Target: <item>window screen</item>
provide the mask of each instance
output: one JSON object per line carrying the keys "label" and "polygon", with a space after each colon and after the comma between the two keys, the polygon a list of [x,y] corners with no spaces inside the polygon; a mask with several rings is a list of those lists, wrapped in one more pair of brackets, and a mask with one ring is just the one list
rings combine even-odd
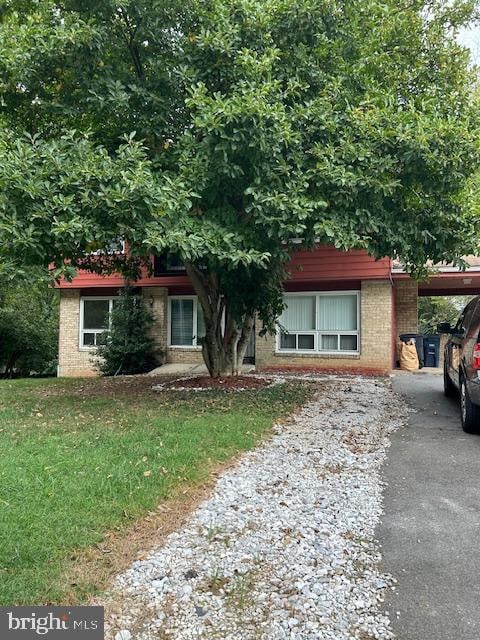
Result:
{"label": "window screen", "polygon": [[109,320],[110,300],[84,300],[83,323],[83,329],[87,330],[90,329],[108,329]]}
{"label": "window screen", "polygon": [[171,344],[181,346],[193,345],[194,335],[193,329],[194,307],[194,299],[171,299]]}

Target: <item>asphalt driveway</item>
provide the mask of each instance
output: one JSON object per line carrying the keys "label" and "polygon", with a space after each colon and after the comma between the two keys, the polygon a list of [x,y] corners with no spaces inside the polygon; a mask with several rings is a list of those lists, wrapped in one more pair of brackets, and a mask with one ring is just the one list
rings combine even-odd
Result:
{"label": "asphalt driveway", "polygon": [[442,376],[418,373],[414,375],[396,375],[393,386],[417,412],[410,415],[407,427],[394,434],[384,471],[388,485],[385,492],[385,515],[377,533],[383,548],[383,569],[398,579],[397,589],[386,603],[398,640],[478,640],[480,636],[480,436],[468,435],[461,430],[457,403],[443,397]]}

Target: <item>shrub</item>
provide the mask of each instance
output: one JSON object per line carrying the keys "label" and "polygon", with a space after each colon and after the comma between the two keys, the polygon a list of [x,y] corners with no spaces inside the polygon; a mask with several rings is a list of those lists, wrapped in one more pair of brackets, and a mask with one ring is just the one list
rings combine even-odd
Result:
{"label": "shrub", "polygon": [[5,377],[20,376],[28,376],[33,373],[43,375],[54,375],[56,371],[58,340],[58,322],[59,300],[58,292],[51,287],[51,282],[42,274],[32,271],[22,279],[12,282],[0,282],[0,367]]}
{"label": "shrub", "polygon": [[114,303],[111,316],[110,330],[103,335],[103,343],[96,348],[96,366],[103,374],[109,376],[145,373],[159,365],[160,355],[150,334],[154,318],[152,313],[147,309],[141,296],[137,295],[132,287],[128,286],[120,290],[120,296]]}

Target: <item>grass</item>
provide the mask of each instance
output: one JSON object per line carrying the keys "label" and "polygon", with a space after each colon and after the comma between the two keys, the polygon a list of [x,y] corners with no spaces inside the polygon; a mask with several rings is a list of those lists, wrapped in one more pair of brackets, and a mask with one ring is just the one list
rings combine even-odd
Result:
{"label": "grass", "polygon": [[238,452],[251,448],[269,429],[275,420],[293,410],[312,393],[311,386],[299,383],[290,383],[269,389],[236,393],[155,392],[150,389],[152,381],[141,378],[93,380],[28,380],[0,381],[0,605],[84,602],[98,587],[94,584],[68,581],[69,568],[82,551],[102,543],[109,532],[123,530],[183,487],[195,486],[204,482],[215,464],[226,461]]}

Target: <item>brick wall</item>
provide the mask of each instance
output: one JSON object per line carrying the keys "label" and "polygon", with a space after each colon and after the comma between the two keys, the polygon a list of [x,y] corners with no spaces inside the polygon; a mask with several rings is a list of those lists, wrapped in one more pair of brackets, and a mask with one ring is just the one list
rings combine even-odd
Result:
{"label": "brick wall", "polygon": [[392,286],[390,281],[363,281],[361,292],[361,352],[365,367],[392,369],[392,326],[393,322],[392,311]]}
{"label": "brick wall", "polygon": [[413,280],[409,279],[407,280],[397,280],[394,285],[395,305],[395,336],[396,340],[400,334],[407,333],[418,333],[418,283]]}
{"label": "brick wall", "polygon": [[[256,363],[259,368],[278,367],[310,367],[332,369],[366,369],[378,371],[390,370],[391,363],[392,292],[390,282],[385,280],[368,280],[362,282],[360,302],[361,316],[360,337],[360,355],[309,355],[275,354],[275,337],[256,337]],[[97,374],[92,362],[92,352],[87,349],[79,349],[80,291],[65,289],[61,292],[60,309],[59,365],[59,376],[91,376]],[[167,325],[168,303],[168,293],[165,287],[144,287],[143,292],[144,299],[153,312],[155,317],[153,332],[156,344],[163,351],[165,360],[170,363],[203,363],[201,349],[168,347]]]}
{"label": "brick wall", "polygon": [[79,349],[79,340],[80,302],[80,294],[79,290],[60,290],[59,340],[59,364],[58,375],[62,377],[78,377],[99,375],[95,369],[92,360],[92,352],[87,349]]}
{"label": "brick wall", "polygon": [[395,343],[395,358],[397,362],[399,357],[398,352],[399,335],[406,333],[418,333],[418,282],[409,279],[395,281],[394,288],[394,297],[395,317],[394,321]]}
{"label": "brick wall", "polygon": [[204,364],[201,349],[197,348],[187,348],[169,347],[167,351],[167,362],[171,363]]}
{"label": "brick wall", "polygon": [[[92,360],[92,350],[79,347],[80,300],[80,290],[61,289],[60,294],[59,358],[59,366],[58,375],[62,377],[81,377],[99,375]],[[155,321],[151,331],[159,350],[163,353],[163,361],[167,359],[167,308],[168,292],[166,288],[160,287],[145,287],[142,291],[146,304],[153,312]]]}
{"label": "brick wall", "polygon": [[360,353],[356,355],[329,355],[279,354],[275,353],[275,337],[271,336],[261,337],[257,334],[256,343],[256,360],[257,368],[280,368],[284,367],[337,369],[346,370],[369,370],[383,372],[391,370],[392,354],[392,288],[390,282],[385,280],[369,280],[361,282],[360,307]]}
{"label": "brick wall", "polygon": [[142,290],[142,295],[147,308],[152,311],[154,318],[154,322],[151,331],[152,336],[158,349],[160,363],[167,362],[167,333],[168,311],[168,289],[164,287],[144,287]]}

